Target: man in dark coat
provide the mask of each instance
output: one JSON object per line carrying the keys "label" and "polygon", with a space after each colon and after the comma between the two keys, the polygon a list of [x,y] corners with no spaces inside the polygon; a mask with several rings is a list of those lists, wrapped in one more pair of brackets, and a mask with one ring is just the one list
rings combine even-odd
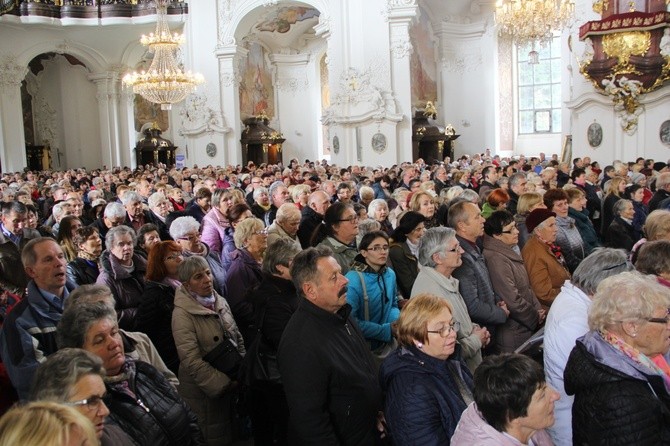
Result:
{"label": "man in dark coat", "polygon": [[351,308],[346,302],[347,280],[341,273],[340,267],[328,248],[308,248],[295,257],[290,270],[292,279],[301,298],[298,308],[289,321],[282,336],[278,352],[278,362],[289,407],[291,436],[289,444],[375,445],[375,434],[376,418],[382,406],[382,398],[375,363],[368,345],[350,314]]}
{"label": "man in dark coat", "polygon": [[330,198],[326,192],[318,190],[311,194],[308,200],[308,205],[301,212],[301,219],[297,234],[303,249],[309,247],[312,235],[314,231],[322,222],[326,211],[330,205]]}

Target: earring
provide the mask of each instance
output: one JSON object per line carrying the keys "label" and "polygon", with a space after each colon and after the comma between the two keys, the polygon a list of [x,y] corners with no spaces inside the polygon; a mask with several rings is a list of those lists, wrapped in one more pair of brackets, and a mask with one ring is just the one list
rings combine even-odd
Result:
{"label": "earring", "polygon": [[632,337],[636,337],[637,335],[637,334],[635,331],[633,334],[632,332]]}
{"label": "earring", "polygon": [[417,342],[416,347],[417,345],[417,348],[421,349],[423,347],[423,343],[421,342]]}

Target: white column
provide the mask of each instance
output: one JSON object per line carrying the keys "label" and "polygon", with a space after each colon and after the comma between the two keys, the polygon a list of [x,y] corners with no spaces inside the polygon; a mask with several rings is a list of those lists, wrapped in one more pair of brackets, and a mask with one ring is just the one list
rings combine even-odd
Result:
{"label": "white column", "polygon": [[121,166],[130,164],[130,156],[122,153],[120,133],[120,119],[119,108],[120,94],[119,75],[117,72],[109,71],[108,72],[98,73],[90,75],[89,79],[95,83],[97,87],[97,91],[96,98],[98,102],[99,115],[100,123],[102,164],[110,168],[114,166]]}
{"label": "white column", "polygon": [[25,139],[24,132],[23,115],[20,90],[21,83],[28,71],[27,67],[19,66],[12,56],[6,56],[0,65],[0,159],[2,172],[22,171],[26,166]]}
{"label": "white column", "polygon": [[119,108],[119,115],[120,145],[123,156],[129,158],[129,161],[124,163],[125,166],[129,166],[133,169],[137,167],[135,147],[138,139],[142,138],[142,135],[138,138],[135,127],[134,108],[134,101],[135,95],[129,87],[126,91],[122,91],[120,95]]}
{"label": "white column", "polygon": [[242,124],[240,115],[239,96],[239,88],[240,78],[238,70],[239,58],[246,56],[247,52],[244,48],[239,47],[233,43],[229,45],[221,45],[217,47],[215,53],[219,61],[219,77],[221,96],[221,109],[223,114],[226,118],[231,131],[225,134],[223,152],[224,154],[223,165],[232,165],[241,164],[242,160],[242,156],[240,139],[242,128]]}
{"label": "white column", "polygon": [[388,17],[391,59],[390,60],[391,82],[392,90],[398,105],[398,110],[407,118],[397,124],[396,131],[397,143],[397,162],[412,161],[412,110],[410,61],[413,50],[409,35],[409,27],[417,12],[416,0],[409,0],[402,2],[398,2],[399,6],[395,6],[390,9]]}
{"label": "white column", "polygon": [[[318,145],[316,134],[317,127],[306,125],[305,118],[320,113],[314,107],[317,102],[310,97],[313,92],[309,87],[307,71],[310,60],[310,53],[300,54],[271,54],[270,59],[276,68],[277,111],[275,115],[279,117],[281,129],[276,129],[281,131],[286,139],[282,149],[283,153],[283,160],[285,164],[292,158],[305,159],[314,159],[316,155],[315,149]],[[293,110],[301,113],[286,113]]]}

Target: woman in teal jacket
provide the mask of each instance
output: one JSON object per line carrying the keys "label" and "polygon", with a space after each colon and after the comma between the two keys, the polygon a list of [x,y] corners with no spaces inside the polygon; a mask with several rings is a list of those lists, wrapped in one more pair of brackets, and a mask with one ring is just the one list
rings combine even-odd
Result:
{"label": "woman in teal jacket", "polygon": [[349,281],[347,295],[347,301],[352,307],[352,315],[356,320],[365,338],[369,341],[373,352],[381,353],[393,340],[391,324],[397,320],[400,313],[397,302],[396,276],[392,269],[386,266],[389,249],[389,240],[387,234],[381,231],[375,231],[365,235],[362,239],[359,247],[360,251],[346,276]]}

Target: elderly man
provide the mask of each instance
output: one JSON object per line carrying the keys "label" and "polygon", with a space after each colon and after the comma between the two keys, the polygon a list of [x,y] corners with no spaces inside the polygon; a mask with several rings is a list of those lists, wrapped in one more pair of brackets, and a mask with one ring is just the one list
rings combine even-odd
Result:
{"label": "elderly man", "polygon": [[16,389],[20,398],[24,399],[28,397],[34,373],[38,365],[47,356],[57,351],[56,338],[56,327],[62,315],[64,302],[75,285],[66,283],[66,260],[62,249],[56,241],[50,238],[41,237],[30,240],[23,249],[21,259],[26,273],[31,279],[27,286],[27,292],[24,298],[12,309],[4,323],[0,335],[0,353],[12,383]]}
{"label": "elderly man", "polygon": [[27,218],[27,209],[24,204],[16,201],[11,203],[3,204],[0,228],[0,292],[9,293],[16,296],[0,295],[0,323],[4,314],[4,307],[12,304],[24,290],[28,282],[28,278],[21,263],[21,252],[24,246],[32,239],[40,238],[40,234],[34,229],[26,228]]}
{"label": "elderly man", "polygon": [[484,200],[487,195],[487,193],[499,187],[497,184],[498,178],[498,174],[497,169],[495,165],[489,165],[491,166],[484,167],[482,171],[482,176],[483,180],[480,186],[479,193],[480,200]]}
{"label": "elderly man", "polygon": [[51,228],[55,238],[58,233],[60,223],[62,219],[69,215],[73,215],[73,211],[71,205],[68,201],[62,201],[55,204],[52,211],[53,224]]}
{"label": "elderly man", "polygon": [[347,280],[341,273],[341,268],[329,249],[316,247],[304,250],[294,258],[290,270],[291,276],[301,300],[297,309],[287,324],[280,342],[278,352],[278,362],[289,408],[290,424],[295,438],[290,438],[290,444],[367,445],[375,444],[375,421],[382,404],[382,397],[375,364],[368,345],[350,314],[351,308],[346,300]]}
{"label": "elderly man", "polygon": [[507,203],[507,210],[515,216],[517,212],[517,205],[519,196],[526,192],[527,179],[525,173],[520,172],[514,174],[509,177],[509,183],[508,181],[509,188],[508,192],[510,196],[510,199]]}
{"label": "elderly man", "polygon": [[266,227],[269,227],[274,221],[276,217],[278,209],[285,203],[290,202],[290,194],[285,184],[281,181],[276,181],[269,187],[270,205],[270,209],[264,216],[264,222]]}
{"label": "elderly man", "polygon": [[136,192],[130,191],[125,193],[121,199],[121,201],[126,211],[126,218],[124,225],[133,228],[136,233],[145,223],[153,223],[147,212],[145,213],[142,196],[141,196]]}
{"label": "elderly man", "polygon": [[656,179],[656,191],[652,197],[649,202],[649,212],[652,212],[657,209],[661,209],[660,204],[670,198],[670,172],[664,172],[659,175]]}
{"label": "elderly man", "polygon": [[570,281],[566,281],[551,307],[546,321],[544,339],[544,365],[547,384],[558,391],[562,397],[555,404],[555,424],[548,430],[556,445],[572,445],[571,412],[574,396],[568,396],[565,391],[563,375],[570,353],[575,346],[575,341],[589,331],[587,315],[598,285],[602,280],[626,271],[630,271],[634,268],[627,260],[625,251],[609,248],[598,248],[580,263]]}
{"label": "elderly man", "polygon": [[484,257],[477,243],[484,231],[484,220],[478,206],[469,202],[458,202],[449,208],[448,225],[456,231],[456,237],[464,251],[462,258],[462,264],[454,270],[453,275],[459,282],[459,290],[467,306],[469,315],[473,322],[486,326],[489,332],[494,336],[496,326],[504,323],[507,319],[509,312],[505,303],[500,297],[495,294]]}
{"label": "elderly man", "polygon": [[311,246],[310,242],[315,229],[322,223],[325,214],[330,205],[330,198],[326,192],[318,190],[309,195],[308,204],[303,210],[300,223],[297,234],[303,249]]}
{"label": "elderly man", "polygon": [[123,205],[117,202],[113,202],[107,204],[101,217],[95,220],[90,226],[97,228],[101,238],[104,242],[108,230],[114,227],[124,224],[126,217],[126,211]]}
{"label": "elderly man", "polygon": [[297,232],[301,221],[301,215],[300,211],[294,203],[285,203],[280,206],[277,212],[275,220],[268,228],[267,246],[278,240],[283,239],[291,241],[298,249],[302,249],[300,242],[297,236]]}

